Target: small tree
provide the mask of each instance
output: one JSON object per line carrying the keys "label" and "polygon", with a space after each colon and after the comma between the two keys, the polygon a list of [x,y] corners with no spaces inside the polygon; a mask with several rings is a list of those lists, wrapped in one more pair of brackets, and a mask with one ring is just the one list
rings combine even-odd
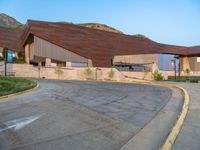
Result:
{"label": "small tree", "polygon": [[58,80],[60,76],[63,72],[60,66],[58,66],[55,68],[55,72],[58,76]]}
{"label": "small tree", "polygon": [[189,80],[190,78],[190,69],[188,67],[185,71],[188,77]]}
{"label": "small tree", "polygon": [[115,71],[113,69],[112,67],[108,73],[109,78],[113,78],[115,74]]}
{"label": "small tree", "polygon": [[87,67],[86,69],[85,67],[84,74],[85,74],[87,79],[91,79],[92,71],[93,70],[89,67]]}
{"label": "small tree", "polygon": [[190,69],[187,68],[185,71],[188,76],[190,75]]}
{"label": "small tree", "polygon": [[18,55],[19,59],[25,59],[25,53],[23,52],[18,52]]}
{"label": "small tree", "polygon": [[147,69],[146,71],[145,69],[144,71],[143,74],[144,72],[143,79],[143,80],[147,77],[148,73]]}
{"label": "small tree", "polygon": [[154,80],[159,81],[165,80],[164,79],[164,78],[162,74],[163,73],[161,73],[157,70],[155,70],[153,74],[153,76]]}
{"label": "small tree", "polygon": [[3,49],[3,55],[4,61],[6,59],[6,55],[8,54],[6,54],[8,50],[8,48],[6,47],[4,48]]}

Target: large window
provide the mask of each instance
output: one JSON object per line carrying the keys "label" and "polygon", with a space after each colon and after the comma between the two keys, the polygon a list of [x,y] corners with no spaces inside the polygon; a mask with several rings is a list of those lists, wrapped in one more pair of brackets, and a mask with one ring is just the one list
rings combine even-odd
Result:
{"label": "large window", "polygon": [[[175,55],[163,54],[158,54],[158,66],[159,70],[168,71],[173,71],[174,69],[174,67],[171,61],[171,60],[175,59]],[[178,71],[179,59],[176,59],[176,67]]]}
{"label": "large window", "polygon": [[142,71],[140,72],[146,71],[144,70],[150,71],[150,67],[147,65],[130,65],[132,64],[128,65],[127,64],[125,65],[114,65],[116,66],[114,67],[120,71],[134,71],[139,72]]}

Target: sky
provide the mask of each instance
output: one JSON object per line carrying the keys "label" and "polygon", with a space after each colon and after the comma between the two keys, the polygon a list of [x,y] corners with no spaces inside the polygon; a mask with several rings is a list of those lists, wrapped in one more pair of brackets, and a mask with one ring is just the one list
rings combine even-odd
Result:
{"label": "sky", "polygon": [[200,45],[200,0],[0,0],[0,13],[5,13],[13,17],[22,23],[26,23],[27,19],[28,19],[57,22],[58,21],[64,21],[76,23],[84,23],[93,22],[106,24],[120,30],[121,31],[126,34],[142,34],[157,42],[176,45],[189,46]]}

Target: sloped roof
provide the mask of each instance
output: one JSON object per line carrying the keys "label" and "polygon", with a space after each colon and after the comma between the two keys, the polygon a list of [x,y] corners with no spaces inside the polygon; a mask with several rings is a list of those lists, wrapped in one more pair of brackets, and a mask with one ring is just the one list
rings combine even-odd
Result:
{"label": "sloped roof", "polygon": [[[160,53],[170,54],[185,55],[195,55],[200,54],[200,46],[190,47],[179,46],[163,44],[155,42],[147,38],[136,37],[122,34],[103,31],[95,29],[92,29],[71,24],[56,23],[28,20],[25,28],[22,34],[22,31],[9,31],[8,36],[3,42],[13,47],[17,47],[19,48],[26,43],[27,40],[30,35],[33,35],[48,41],[59,46],[78,54],[89,59],[92,59],[94,66],[104,67],[111,66],[111,60],[114,56],[121,55],[147,54]],[[1,35],[0,40],[3,40]],[[19,34],[21,36],[18,40]],[[12,36],[17,38],[11,38]],[[23,43],[20,45],[20,41]]]}
{"label": "sloped roof", "polygon": [[18,51],[19,51],[23,49],[21,40],[21,36],[23,31],[18,29],[14,29],[2,27],[0,27],[0,47],[4,48],[5,47],[10,48],[8,49],[12,49]]}
{"label": "sloped roof", "polygon": [[141,54],[146,53],[152,53],[151,49],[155,44],[154,42],[148,39],[144,38],[137,38],[122,34],[114,33],[87,28],[74,25],[67,24],[55,23],[36,21],[28,20],[26,30],[22,37],[25,44],[28,35],[32,34],[48,41],[64,48],[80,55],[87,58],[92,59],[95,66],[110,66],[112,58],[116,55],[124,55],[137,54],[139,51]]}
{"label": "sloped roof", "polygon": [[64,48],[87,58],[92,59],[95,66],[110,66],[111,62],[110,60],[115,56],[120,55],[148,54],[158,53],[175,54],[181,55],[200,54],[200,47],[189,47],[170,45],[158,43],[146,38],[137,37],[121,34],[103,31],[78,26],[69,24],[47,22],[28,20],[26,30],[23,35],[23,40],[24,44],[27,39],[28,35],[32,34],[48,41]]}

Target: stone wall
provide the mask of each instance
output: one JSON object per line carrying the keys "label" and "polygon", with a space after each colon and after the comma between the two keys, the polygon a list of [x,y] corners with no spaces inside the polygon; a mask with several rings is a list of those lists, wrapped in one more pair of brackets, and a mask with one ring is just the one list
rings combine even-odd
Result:
{"label": "stone wall", "polygon": [[[89,79],[94,80],[98,79],[99,80],[114,80],[119,81],[124,79],[124,76],[119,71],[114,68],[113,67],[114,74],[113,78],[110,78],[108,75],[111,68],[91,68],[92,72],[92,73],[88,75],[88,74],[85,73],[86,68],[77,68],[69,67],[57,68],[57,69],[54,67],[41,67],[35,66],[28,64],[8,64],[7,71],[7,72],[11,72],[15,73],[15,76],[18,77],[40,78],[50,79],[75,80],[84,80]],[[1,70],[3,66],[0,66],[0,70]]]}
{"label": "stone wall", "polygon": [[137,72],[133,71],[135,72],[125,71],[121,71],[121,72],[125,77],[138,79],[147,80],[153,80],[152,76],[152,72]]}

